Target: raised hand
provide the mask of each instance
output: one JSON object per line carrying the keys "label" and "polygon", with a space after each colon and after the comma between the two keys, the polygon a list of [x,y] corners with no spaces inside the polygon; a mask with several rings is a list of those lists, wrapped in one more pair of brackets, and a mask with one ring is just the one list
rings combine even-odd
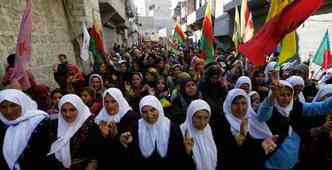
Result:
{"label": "raised hand", "polygon": [[194,143],[194,142],[193,138],[189,135],[188,129],[186,129],[184,139],[184,143],[183,141],[185,148],[187,154],[191,154],[192,152],[193,147]]}
{"label": "raised hand", "polygon": [[111,134],[112,138],[116,137],[118,134],[119,133],[118,128],[116,124],[117,123],[111,122],[109,125],[111,132]]}
{"label": "raised hand", "polygon": [[120,143],[125,146],[126,146],[132,142],[133,141],[133,137],[131,133],[130,132],[126,132],[120,135]]}
{"label": "raised hand", "polygon": [[264,150],[266,155],[267,155],[273,152],[277,147],[276,141],[277,141],[279,137],[278,135],[275,135],[270,138],[265,139],[262,143],[262,146]]}
{"label": "raised hand", "polygon": [[102,121],[99,125],[99,129],[103,137],[106,138],[108,137],[110,132],[110,128],[108,124],[106,123],[108,122]]}

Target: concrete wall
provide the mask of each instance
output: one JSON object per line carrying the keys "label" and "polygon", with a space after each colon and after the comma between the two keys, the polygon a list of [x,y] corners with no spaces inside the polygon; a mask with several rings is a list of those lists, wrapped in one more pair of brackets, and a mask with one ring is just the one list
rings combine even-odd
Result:
{"label": "concrete wall", "polygon": [[[85,65],[88,63],[80,63],[79,55],[80,39],[79,37],[82,31],[82,22],[87,21],[90,26],[92,22],[92,12],[93,10],[98,20],[100,19],[99,12],[98,0],[33,0],[33,31],[32,36],[33,46],[32,61],[29,66],[29,70],[31,71],[38,82],[47,84],[53,87],[56,85],[53,78],[52,65],[57,62],[57,55],[63,53],[67,55],[70,62],[75,63],[79,62],[80,65]],[[4,66],[8,54],[15,52],[16,41],[19,30],[20,22],[23,11],[25,7],[25,0],[0,0],[0,66],[2,71],[0,74],[2,77],[4,70]]]}

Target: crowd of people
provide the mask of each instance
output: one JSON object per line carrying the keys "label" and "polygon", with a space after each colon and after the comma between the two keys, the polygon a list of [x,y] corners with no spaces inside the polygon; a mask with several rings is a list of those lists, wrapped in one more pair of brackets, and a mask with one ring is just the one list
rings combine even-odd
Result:
{"label": "crowd of people", "polygon": [[77,65],[69,63],[65,54],[58,55],[59,63],[54,65],[53,69],[58,88],[53,89],[35,82],[32,74],[28,72],[31,87],[25,88],[19,81],[13,84],[10,80],[15,60],[15,54],[8,56],[8,65],[2,83],[6,88],[0,91],[0,156],[0,169],[21,170],[53,169],[58,170],[98,170],[121,169],[166,169],[229,170],[237,169],[276,170],[331,169],[332,157],[332,85],[332,72],[327,72],[319,82],[309,77],[309,69],[305,63],[286,63],[276,70],[276,62],[272,60],[265,66],[253,66],[233,53],[217,53],[214,62],[207,64],[196,54],[194,49],[171,52],[158,43],[129,48],[115,48],[101,65],[94,65],[91,73],[85,75]]}

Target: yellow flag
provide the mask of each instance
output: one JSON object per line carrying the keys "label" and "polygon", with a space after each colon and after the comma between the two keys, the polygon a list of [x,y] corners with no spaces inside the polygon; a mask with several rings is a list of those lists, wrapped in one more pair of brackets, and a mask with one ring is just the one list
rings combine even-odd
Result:
{"label": "yellow flag", "polygon": [[[296,54],[297,50],[296,37],[296,33],[295,31],[290,33],[285,36],[281,43],[280,55],[279,56],[278,64],[282,64],[293,58]],[[270,20],[272,18],[280,13],[283,9],[285,7],[291,3],[293,1],[291,0],[271,0],[271,3],[268,15],[266,21],[266,22]]]}

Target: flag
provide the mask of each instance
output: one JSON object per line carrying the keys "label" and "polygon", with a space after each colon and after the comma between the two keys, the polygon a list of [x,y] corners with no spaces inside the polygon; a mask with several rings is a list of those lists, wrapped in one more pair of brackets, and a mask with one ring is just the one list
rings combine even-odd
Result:
{"label": "flag", "polygon": [[175,27],[174,33],[173,36],[174,41],[180,46],[184,47],[185,45],[185,43],[186,35],[182,29],[180,24],[177,23]]}
{"label": "flag", "polygon": [[98,23],[96,18],[94,14],[93,15],[93,23],[92,28],[89,29],[90,37],[90,47],[89,49],[92,53],[94,57],[95,64],[101,64],[105,63],[105,58],[106,54],[102,37],[102,33],[100,24]]}
{"label": "flag", "polygon": [[251,39],[254,35],[254,24],[252,19],[252,15],[249,9],[248,4],[248,0],[242,0],[241,9],[241,37],[243,42],[246,42]]}
{"label": "flag", "polygon": [[17,41],[16,50],[15,65],[13,73],[10,78],[11,82],[16,83],[20,83],[24,90],[29,89],[31,86],[30,79],[29,81],[29,76],[26,71],[26,65],[31,61],[32,47],[32,43],[31,39],[32,35],[32,4],[31,0],[27,0],[26,3],[26,7],[23,14],[20,27],[20,30]]}
{"label": "flag", "polygon": [[[294,31],[285,36],[281,42],[280,45],[280,52],[278,62],[279,65],[281,65],[285,63],[291,59],[296,56],[297,50],[296,36],[296,32]],[[268,21],[272,18],[277,15],[288,5],[293,1],[291,0],[281,0],[283,1],[277,0],[271,0],[271,3],[268,15],[266,21]]]}
{"label": "flag", "polygon": [[87,61],[89,58],[89,50],[90,40],[90,36],[85,23],[84,22],[82,27],[83,29],[83,41],[81,49],[80,57],[85,61]]}
{"label": "flag", "polygon": [[266,55],[270,54],[273,50],[278,44],[285,36],[287,34],[295,30],[299,26],[310,16],[317,10],[318,10],[323,3],[323,0],[296,0],[289,5],[284,8],[279,14],[271,19],[266,23],[262,27],[256,34],[252,39],[245,43],[240,45],[239,49],[240,53],[247,57],[250,62],[255,65],[264,65],[266,62]]}
{"label": "flag", "polygon": [[238,47],[241,42],[242,42],[241,37],[241,32],[240,17],[238,9],[238,8],[236,5],[235,14],[234,27],[233,36],[232,40],[233,40],[236,50],[238,50]]}
{"label": "flag", "polygon": [[327,30],[324,36],[320,45],[311,61],[313,63],[319,66],[320,66],[326,71],[332,63],[331,53],[330,46],[330,41],[328,32]]}
{"label": "flag", "polygon": [[212,2],[208,1],[206,9],[205,14],[203,21],[202,30],[202,35],[200,39],[200,48],[201,52],[200,54],[200,58],[202,58],[205,60],[205,64],[207,64],[213,61],[214,51],[213,42],[214,44],[214,38],[212,22],[212,16],[211,18],[212,12],[211,7],[211,3]]}

